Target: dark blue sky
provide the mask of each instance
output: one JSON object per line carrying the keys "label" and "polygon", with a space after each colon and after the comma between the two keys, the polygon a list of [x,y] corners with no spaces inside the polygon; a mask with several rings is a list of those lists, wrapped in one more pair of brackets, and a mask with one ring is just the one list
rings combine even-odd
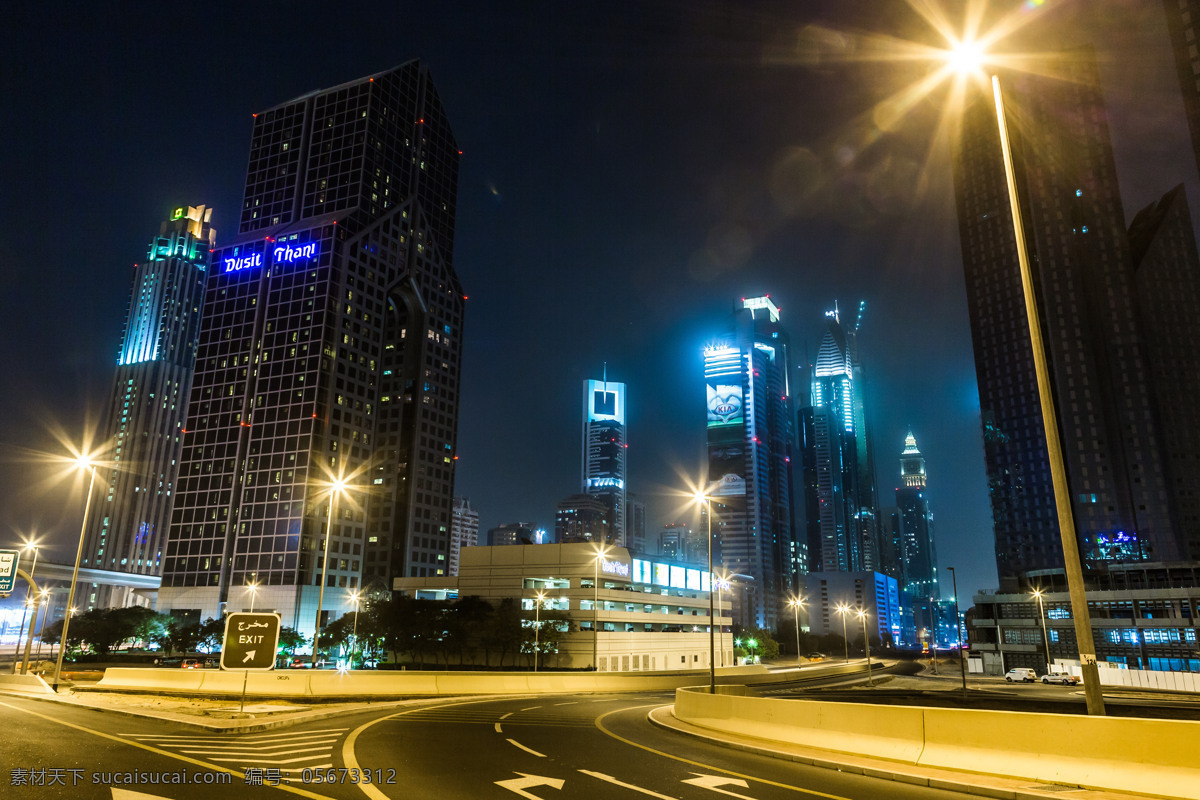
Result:
{"label": "dark blue sky", "polygon": [[[156,4],[21,6],[8,10],[10,39],[0,55],[3,220],[0,230],[0,322],[9,351],[0,385],[0,541],[37,529],[62,545],[46,557],[69,562],[82,510],[81,498],[43,485],[43,471],[19,460],[21,452],[54,448],[48,424],[75,431],[104,412],[128,297],[130,272],[172,206],[210,204],[221,243],[232,235],[243,183],[253,111],[419,57],[429,63],[463,152],[455,263],[468,295],[457,487],[480,512],[482,528],[521,519],[552,528],[556,500],[579,489],[581,381],[602,371],[629,386],[631,489],[648,500],[650,531],[674,518],[672,493],[702,466],[705,410],[700,353],[740,297],[768,292],[781,307],[800,363],[817,342],[826,308],[868,302],[860,336],[883,502],[888,503],[908,426],[926,455],[941,564],[958,566],[963,592],[996,585],[973,366],[946,146],[932,146],[936,97],[886,132],[876,128],[875,104],[920,74],[920,69],[829,61],[821,54],[854,52],[863,30],[937,42],[918,16],[897,0],[804,2],[453,2]],[[1182,179],[1199,203],[1159,4],[1134,0],[1047,0],[1036,13],[1019,1],[996,4],[1041,16],[1017,37],[1064,45],[1090,41],[1101,52],[1127,218]],[[814,36],[812,25],[842,33]]]}

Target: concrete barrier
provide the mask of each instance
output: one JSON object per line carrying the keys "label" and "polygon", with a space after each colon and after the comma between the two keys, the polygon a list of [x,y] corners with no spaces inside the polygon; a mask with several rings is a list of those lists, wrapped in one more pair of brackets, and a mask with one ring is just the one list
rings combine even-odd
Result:
{"label": "concrete barrier", "polygon": [[693,725],[757,738],[922,765],[1108,790],[1158,795],[1175,798],[1200,798],[1200,722],[876,705],[709,694],[706,687],[677,689],[674,716]]}
{"label": "concrete barrier", "polygon": [[54,694],[53,690],[39,675],[28,674],[22,675],[0,674],[0,690],[8,692],[27,694]]}

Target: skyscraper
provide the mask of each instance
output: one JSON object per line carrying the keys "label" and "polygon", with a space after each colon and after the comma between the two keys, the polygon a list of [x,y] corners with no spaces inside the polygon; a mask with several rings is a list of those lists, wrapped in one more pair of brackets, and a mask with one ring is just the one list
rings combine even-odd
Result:
{"label": "skyscraper", "polygon": [[806,528],[811,570],[860,572],[880,569],[879,524],[871,446],[867,431],[862,366],[858,358],[857,338],[858,322],[851,330],[843,326],[837,309],[827,312],[828,321],[813,368],[810,404],[801,410],[800,444],[803,462],[803,481],[807,513]]}
{"label": "skyscraper", "polygon": [[933,518],[926,495],[926,480],[925,459],[917,447],[915,438],[911,431],[906,436],[904,449],[900,457],[900,475],[902,484],[895,492],[898,520],[901,567],[900,587],[912,604],[915,629],[936,630],[937,604],[940,599],[936,550],[933,527]]}
{"label": "skyscraper", "polygon": [[[329,555],[323,607],[331,618],[348,608],[348,591],[366,583],[390,590],[392,577],[446,575],[449,555],[464,305],[465,298],[452,264],[459,151],[427,68],[414,60],[393,69],[309,94],[255,114],[239,236],[212,256],[180,477],[165,560],[160,607],[215,617],[229,602],[240,608],[248,599],[242,586],[258,581],[257,607],[279,610],[285,624],[312,635],[325,550]],[[339,478],[350,484],[332,511],[330,483]]]}
{"label": "skyscraper", "polygon": [[[1006,102],[1014,120],[1012,146],[1026,236],[1055,394],[1077,532],[1083,541],[1120,536],[1134,538],[1140,559],[1165,560],[1179,558],[1180,546],[1172,521],[1145,357],[1144,340],[1138,324],[1133,269],[1106,118],[1093,57],[1084,50],[1062,61],[1070,73],[1061,81],[1025,76],[1009,81]],[[1061,546],[994,109],[989,98],[981,96],[966,112],[954,160],[959,224],[982,416],[986,466],[995,531],[997,567],[1002,583],[1024,571],[1063,568]]]}
{"label": "skyscraper", "polygon": [[626,497],[626,403],[625,384],[607,381],[606,374],[603,380],[585,380],[583,404],[584,421],[582,436],[582,492],[600,498],[610,510],[611,543],[621,547],[626,545],[627,508]]}
{"label": "skyscraper", "polygon": [[[200,206],[176,208],[150,245],[145,262],[134,265],[131,295],[107,419],[106,440],[113,444],[113,467],[97,471],[105,486],[88,521],[82,564],[87,567],[141,574],[161,574],[161,558],[177,482],[183,422],[192,379],[204,292],[205,273],[216,232],[210,225],[212,209]],[[119,607],[135,603],[128,587],[93,585],[84,597],[83,607]]]}
{"label": "skyscraper", "polygon": [[780,309],[767,296],[743,299],[736,304],[728,331],[704,348],[704,363],[707,394],[708,494],[713,497],[713,530],[721,536],[722,566],[728,571],[752,578],[738,595],[734,605],[734,617],[744,625],[772,628],[789,592],[795,589],[804,564],[804,550],[794,531],[791,462],[795,433],[790,389],[788,336],[780,323]]}
{"label": "skyscraper", "polygon": [[1200,0],[1163,0],[1163,4],[1186,116],[1197,167],[1200,170],[1200,41],[1196,38],[1200,31]]}
{"label": "skyscraper", "polygon": [[457,575],[462,547],[478,546],[479,516],[478,512],[471,507],[469,498],[455,497],[453,501],[450,548],[448,562],[448,575]]}
{"label": "skyscraper", "polygon": [[575,494],[561,500],[556,509],[555,542],[563,543],[593,542],[601,545],[612,543],[611,507],[604,497],[589,494]]}

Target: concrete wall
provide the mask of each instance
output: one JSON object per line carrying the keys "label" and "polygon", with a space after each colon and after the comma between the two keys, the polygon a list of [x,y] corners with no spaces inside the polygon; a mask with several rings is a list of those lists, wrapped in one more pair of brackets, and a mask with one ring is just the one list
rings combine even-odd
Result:
{"label": "concrete wall", "polygon": [[1110,790],[1147,793],[1180,798],[1200,798],[1200,763],[1196,751],[1200,738],[1200,722],[890,706],[709,694],[704,689],[682,688],[676,692],[675,717],[692,724],[753,737],[918,764]]}
{"label": "concrete wall", "polygon": [[[1115,686],[1155,690],[1200,693],[1200,673],[1118,669],[1105,666],[1105,662],[1098,662],[1100,683],[1106,686]],[[1082,677],[1082,670],[1077,662],[1056,661],[1055,669],[1064,669],[1074,675]]]}

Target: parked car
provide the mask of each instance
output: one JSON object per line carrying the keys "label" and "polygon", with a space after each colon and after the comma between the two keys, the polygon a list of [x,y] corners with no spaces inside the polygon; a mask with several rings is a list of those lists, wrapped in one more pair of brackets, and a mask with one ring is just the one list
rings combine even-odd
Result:
{"label": "parked car", "polygon": [[1050,684],[1075,685],[1080,683],[1080,678],[1069,673],[1065,672],[1050,672],[1040,678],[1043,684]]}
{"label": "parked car", "polygon": [[1005,680],[1010,683],[1015,681],[1024,682],[1036,682],[1037,678],[1035,671],[1031,668],[1024,668],[1018,667],[1009,670],[1005,675]]}
{"label": "parked car", "polygon": [[199,659],[183,659],[180,664],[181,668],[186,669],[200,669],[204,668],[204,662]]}
{"label": "parked car", "polygon": [[806,655],[807,659],[811,662],[818,662],[822,661],[827,657],[823,654],[818,652],[813,652]]}

